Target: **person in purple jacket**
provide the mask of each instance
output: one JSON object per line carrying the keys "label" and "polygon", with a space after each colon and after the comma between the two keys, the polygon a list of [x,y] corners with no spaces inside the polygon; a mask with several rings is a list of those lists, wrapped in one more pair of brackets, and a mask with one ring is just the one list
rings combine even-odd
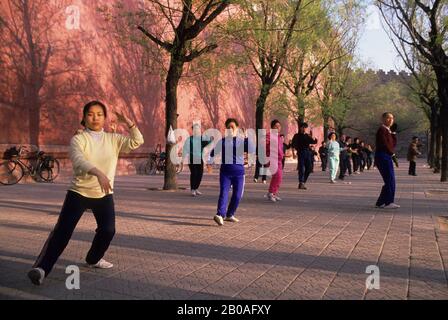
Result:
{"label": "person in purple jacket", "polygon": [[[226,131],[226,136],[219,142],[221,150],[215,148],[211,154],[213,158],[216,152],[221,152],[222,163],[220,167],[220,191],[217,209],[217,213],[214,217],[214,221],[220,226],[224,225],[224,221],[235,222],[240,221],[235,216],[238,207],[243,195],[245,182],[244,157],[244,152],[255,153],[255,145],[249,142],[249,139],[239,135],[238,123],[236,119],[230,118],[225,121]],[[232,186],[232,195],[229,203],[227,206],[229,193]]]}
{"label": "person in purple jacket", "polygon": [[391,127],[394,122],[394,117],[392,113],[387,112],[383,114],[382,119],[383,123],[378,130],[376,136],[376,143],[375,164],[379,171],[383,179],[384,183],[379,197],[376,203],[376,208],[393,209],[397,209],[401,207],[394,203],[395,197],[395,190],[396,186],[394,169],[393,158],[396,155],[394,150],[397,142],[396,135],[391,131]]}

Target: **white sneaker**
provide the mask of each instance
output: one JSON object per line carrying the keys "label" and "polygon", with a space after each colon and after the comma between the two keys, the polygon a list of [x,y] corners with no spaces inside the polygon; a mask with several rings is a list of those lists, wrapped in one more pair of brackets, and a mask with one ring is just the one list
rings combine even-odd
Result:
{"label": "white sneaker", "polygon": [[381,208],[381,209],[385,208],[385,205],[384,204],[379,206],[375,205],[375,208]]}
{"label": "white sneaker", "polygon": [[198,190],[195,190],[197,196],[198,195],[202,195],[203,193]]}
{"label": "white sneaker", "polygon": [[277,202],[276,198],[275,197],[272,193],[268,193],[267,195],[267,199],[273,202]]}
{"label": "white sneaker", "polygon": [[256,184],[258,181],[258,179],[254,178],[253,180]]}
{"label": "white sneaker", "polygon": [[267,184],[267,181],[265,180],[263,180],[263,184]]}
{"label": "white sneaker", "polygon": [[45,272],[43,269],[39,268],[33,268],[27,273],[28,277],[34,285],[40,285],[43,283],[45,276]]}
{"label": "white sneaker", "polygon": [[384,207],[384,209],[396,209],[400,208],[400,205],[394,204],[396,203],[392,203]]}
{"label": "white sneaker", "polygon": [[92,268],[105,269],[109,269],[113,267],[113,264],[103,259],[101,259],[95,264],[87,264],[88,267]]}
{"label": "white sneaker", "polygon": [[336,184],[338,182],[334,180],[330,180],[331,185],[332,184]]}
{"label": "white sneaker", "polygon": [[197,191],[195,190],[191,190],[191,195],[194,197],[198,196],[197,195]]}
{"label": "white sneaker", "polygon": [[238,219],[233,216],[229,217],[227,217],[226,216],[225,221],[233,222],[237,223],[235,222],[239,222],[239,219]]}
{"label": "white sneaker", "polygon": [[274,197],[276,200],[277,201],[282,201],[282,197],[281,199],[278,195],[274,195]]}
{"label": "white sneaker", "polygon": [[222,226],[224,223],[223,218],[219,215],[215,215],[214,217],[214,221],[220,226]]}

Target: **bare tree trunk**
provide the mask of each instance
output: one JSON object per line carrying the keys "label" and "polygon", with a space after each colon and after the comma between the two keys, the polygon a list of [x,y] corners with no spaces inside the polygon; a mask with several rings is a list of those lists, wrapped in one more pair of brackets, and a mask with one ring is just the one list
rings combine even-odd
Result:
{"label": "bare tree trunk", "polygon": [[435,166],[436,150],[436,146],[437,126],[437,114],[434,112],[431,113],[430,130],[430,137],[428,143],[429,143],[428,158],[428,163],[430,166],[430,168],[434,168]]}
{"label": "bare tree trunk", "polygon": [[445,106],[441,112],[440,116],[441,120],[441,127],[442,125],[441,132],[441,167],[441,182],[446,182],[448,179],[448,119],[447,121],[448,116],[448,112],[447,108],[448,106]]}
{"label": "bare tree trunk", "polygon": [[[182,73],[184,63],[180,59],[180,58],[173,54],[171,57],[170,66],[166,81],[166,120],[165,137],[167,136],[170,128],[177,129],[177,89]],[[174,145],[166,143],[166,167],[164,173],[164,183],[163,190],[177,190],[177,181],[175,165],[171,161],[170,155]]]}

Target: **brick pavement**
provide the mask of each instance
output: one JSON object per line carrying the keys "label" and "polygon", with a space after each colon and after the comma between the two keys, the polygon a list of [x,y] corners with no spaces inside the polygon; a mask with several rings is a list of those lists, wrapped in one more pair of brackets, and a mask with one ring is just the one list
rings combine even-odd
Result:
{"label": "brick pavement", "polygon": [[[262,197],[268,187],[248,181],[238,215],[242,222],[219,227],[212,221],[219,191],[216,174],[206,174],[202,188],[204,195],[198,198],[191,197],[188,191],[166,192],[147,190],[161,185],[162,176],[129,176],[116,178],[115,199],[117,215],[117,233],[106,256],[116,266],[110,270],[89,270],[81,265],[94,234],[95,220],[89,211],[83,216],[69,244],[52,273],[41,287],[32,286],[26,277],[27,272],[56,221],[67,187],[67,180],[51,184],[24,184],[0,188],[0,298],[5,299],[448,299],[448,231],[439,231],[436,216],[448,214],[448,185],[438,182],[438,177],[419,164],[417,177],[407,176],[405,162],[398,171],[397,202],[403,207],[395,212],[373,208],[382,183],[377,170],[348,178],[353,184],[329,185],[326,173],[316,171],[310,178],[307,191],[297,191],[297,179],[291,163],[288,167],[281,193],[283,202],[272,204]],[[81,290],[65,289],[66,265],[79,265],[81,270]],[[380,290],[367,290],[365,283],[368,276],[365,272],[368,265],[377,265],[380,269]],[[187,187],[189,175],[183,172],[179,177],[180,185]]]}

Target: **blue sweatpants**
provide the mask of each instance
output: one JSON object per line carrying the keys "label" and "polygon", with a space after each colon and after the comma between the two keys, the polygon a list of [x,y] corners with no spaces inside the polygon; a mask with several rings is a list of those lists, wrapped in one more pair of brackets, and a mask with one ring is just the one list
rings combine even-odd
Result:
{"label": "blue sweatpants", "polygon": [[394,202],[395,196],[395,189],[396,187],[394,170],[392,158],[390,155],[384,152],[377,152],[375,155],[375,162],[378,169],[382,177],[384,182],[384,186],[382,188],[381,193],[376,203],[377,206],[388,205]]}
{"label": "blue sweatpants", "polygon": [[[220,193],[219,197],[217,211],[217,215],[224,217],[222,218],[234,216],[244,192],[245,176],[240,174],[236,175],[224,172],[220,172]],[[229,204],[227,207],[228,201],[229,192],[231,185],[233,190],[231,199]]]}

